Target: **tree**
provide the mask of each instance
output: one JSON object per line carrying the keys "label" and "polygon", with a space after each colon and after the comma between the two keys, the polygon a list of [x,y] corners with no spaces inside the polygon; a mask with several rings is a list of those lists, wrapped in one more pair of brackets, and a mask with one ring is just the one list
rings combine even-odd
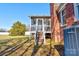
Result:
{"label": "tree", "polygon": [[25,35],[25,33],[27,29],[26,30],[26,25],[21,23],[21,22],[18,21],[14,23],[12,27],[9,31],[10,35],[13,36],[18,36]]}

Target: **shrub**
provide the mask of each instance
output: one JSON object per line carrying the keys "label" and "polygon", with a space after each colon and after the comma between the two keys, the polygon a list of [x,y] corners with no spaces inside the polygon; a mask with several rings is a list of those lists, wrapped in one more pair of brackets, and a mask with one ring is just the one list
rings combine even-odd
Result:
{"label": "shrub", "polygon": [[18,21],[14,23],[12,27],[9,31],[10,34],[8,35],[15,36],[20,36],[25,35],[26,29],[26,25],[21,23],[21,22]]}

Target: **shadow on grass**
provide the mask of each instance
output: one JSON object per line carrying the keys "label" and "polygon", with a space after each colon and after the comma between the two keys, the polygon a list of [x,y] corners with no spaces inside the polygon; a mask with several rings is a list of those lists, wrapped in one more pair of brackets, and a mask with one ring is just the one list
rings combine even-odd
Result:
{"label": "shadow on grass", "polygon": [[19,55],[22,56],[23,56],[33,44],[32,44],[28,46],[22,54]]}
{"label": "shadow on grass", "polygon": [[[29,40],[26,40],[26,41],[13,47],[11,49],[10,47],[5,49],[6,50],[4,50],[0,52],[0,56],[4,55],[7,56],[9,55],[21,47]],[[8,50],[9,49],[11,50]],[[7,53],[7,54],[6,55],[6,53]]]}
{"label": "shadow on grass", "polygon": [[36,45],[35,45],[32,53],[31,56],[33,56],[37,53],[39,49],[42,45],[43,44],[42,42],[40,46]]}
{"label": "shadow on grass", "polygon": [[[16,44],[19,42],[21,42],[19,41],[21,40],[17,41],[17,43],[12,45],[6,45],[6,43],[3,44],[8,47],[6,47],[6,48],[1,51],[0,50],[0,55],[5,54],[3,53],[7,53],[5,52],[9,50],[14,47],[16,46],[14,45],[18,46]],[[14,39],[9,39],[11,40],[7,41],[7,43],[12,41]],[[2,43],[1,46],[3,46]],[[7,40],[7,39],[6,38],[6,40]]]}

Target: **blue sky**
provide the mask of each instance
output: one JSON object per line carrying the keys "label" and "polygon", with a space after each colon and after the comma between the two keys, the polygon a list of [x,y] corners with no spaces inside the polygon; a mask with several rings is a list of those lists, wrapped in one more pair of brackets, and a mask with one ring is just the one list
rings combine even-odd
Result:
{"label": "blue sky", "polygon": [[9,3],[5,4],[7,3],[2,4],[4,3],[0,4],[0,28],[8,29],[11,28],[12,24],[17,21],[20,21],[25,24],[28,25],[30,24],[30,20],[28,16],[35,15],[50,15],[50,5],[47,3],[19,3],[13,4],[11,3],[7,4]]}

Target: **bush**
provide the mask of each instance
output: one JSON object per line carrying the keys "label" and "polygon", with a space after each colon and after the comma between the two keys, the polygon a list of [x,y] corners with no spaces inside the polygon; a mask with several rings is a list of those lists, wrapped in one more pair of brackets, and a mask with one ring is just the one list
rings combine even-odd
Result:
{"label": "bush", "polygon": [[18,21],[14,23],[12,27],[9,31],[10,34],[8,35],[15,36],[21,36],[25,35],[26,29],[26,25],[21,23],[21,22]]}

